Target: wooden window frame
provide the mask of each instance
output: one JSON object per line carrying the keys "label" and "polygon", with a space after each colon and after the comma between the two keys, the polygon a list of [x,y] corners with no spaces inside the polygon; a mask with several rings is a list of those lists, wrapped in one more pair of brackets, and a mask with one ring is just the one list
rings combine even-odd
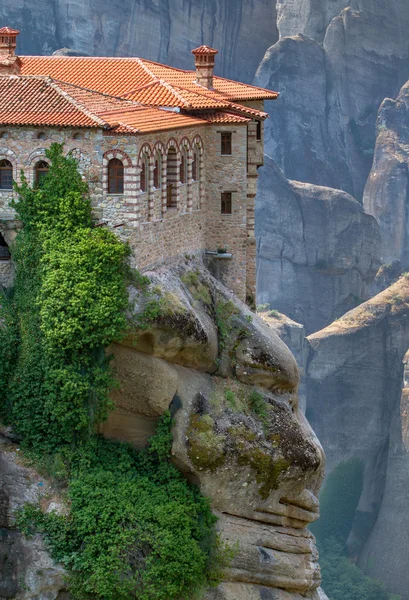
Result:
{"label": "wooden window frame", "polygon": [[221,132],[221,155],[226,156],[231,156],[232,154],[232,132]]}
{"label": "wooden window frame", "polygon": [[[6,159],[2,159],[0,162],[0,191],[9,191],[13,189],[13,166],[10,161]],[[11,175],[10,180],[10,187],[5,187],[4,179],[9,180],[9,175]]]}
{"label": "wooden window frame", "polygon": [[233,194],[232,192],[222,192],[221,195],[221,214],[224,215],[230,215],[232,214]]}
{"label": "wooden window frame", "polygon": [[124,165],[122,161],[118,158],[112,158],[108,163],[108,194],[115,195],[123,195],[124,191]]}
{"label": "wooden window frame", "polygon": [[154,182],[153,184],[155,189],[158,190],[162,189],[162,162],[161,157],[159,154],[156,156],[153,174],[153,178]]}
{"label": "wooden window frame", "polygon": [[257,141],[261,141],[262,139],[262,123],[259,119],[257,122],[256,139]]}
{"label": "wooden window frame", "polygon": [[187,182],[187,152],[183,149],[181,153],[181,158],[179,168],[179,180],[181,184],[186,184]]}
{"label": "wooden window frame", "polygon": [[35,172],[35,184],[37,187],[41,187],[41,182],[45,176],[46,176],[49,171],[49,163],[43,160],[39,160],[36,164],[34,168]]}
{"label": "wooden window frame", "polygon": [[193,151],[192,170],[192,180],[197,183],[200,179],[199,160],[199,153],[197,149]]}

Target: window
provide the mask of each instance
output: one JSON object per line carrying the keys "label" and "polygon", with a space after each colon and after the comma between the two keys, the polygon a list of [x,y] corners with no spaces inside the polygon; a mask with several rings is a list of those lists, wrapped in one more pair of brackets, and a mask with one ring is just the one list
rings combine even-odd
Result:
{"label": "window", "polygon": [[83,138],[83,137],[82,133],[76,133],[73,135],[73,139],[76,140],[82,140]]}
{"label": "window", "polygon": [[2,234],[0,232],[0,260],[9,260],[11,257],[9,249],[7,244]]}
{"label": "window", "polygon": [[223,192],[221,195],[221,214],[228,215],[228,214],[232,214],[232,193],[230,192]]}
{"label": "window", "polygon": [[199,169],[198,156],[198,152],[199,151],[195,150],[193,155],[192,168],[192,177],[193,181],[198,181],[199,179]]}
{"label": "window", "polygon": [[147,156],[143,156],[142,161],[140,177],[140,189],[142,193],[145,193],[149,191],[149,161]]}
{"label": "window", "polygon": [[153,174],[154,184],[155,189],[161,189],[162,185],[162,175],[161,177],[162,164],[161,155],[157,154],[155,162],[154,170]]}
{"label": "window", "polygon": [[123,194],[124,190],[124,167],[122,161],[116,158],[109,160],[108,167],[108,194]]}
{"label": "window", "polygon": [[46,136],[44,132],[41,132],[37,134],[37,139],[41,140],[45,140],[46,138]]}
{"label": "window", "polygon": [[183,148],[181,155],[180,170],[179,179],[182,184],[185,184],[187,181],[187,163],[186,152]]}
{"label": "window", "polygon": [[49,169],[49,164],[45,161],[39,161],[35,166],[35,184],[39,187],[41,187],[44,179],[48,173]]}
{"label": "window", "polygon": [[0,163],[0,190],[11,190],[13,181],[13,171],[12,164],[7,160],[2,160]]}
{"label": "window", "polygon": [[178,174],[177,169],[177,153],[175,147],[170,147],[167,156],[167,187],[166,191],[167,195],[167,208],[177,207],[177,178]]}
{"label": "window", "polygon": [[232,153],[232,133],[228,132],[222,132],[221,135],[221,154],[224,155],[231,155]]}
{"label": "window", "polygon": [[256,137],[257,141],[261,141],[262,135],[262,123],[261,121],[257,121],[257,130]]}

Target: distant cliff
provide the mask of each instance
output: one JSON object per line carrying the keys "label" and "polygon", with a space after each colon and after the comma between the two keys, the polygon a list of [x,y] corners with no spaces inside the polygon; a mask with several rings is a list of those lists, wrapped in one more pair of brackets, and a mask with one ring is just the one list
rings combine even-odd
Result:
{"label": "distant cliff", "polygon": [[22,41],[18,51],[23,54],[49,54],[63,47],[72,49],[82,54],[109,56],[140,56],[151,60],[168,63],[180,68],[193,68],[193,59],[189,51],[203,43],[209,44],[219,49],[216,73],[251,82],[258,65],[268,47],[275,43],[277,39],[275,0],[115,0],[111,2],[104,0],[39,0],[29,8],[25,0],[16,0],[12,3],[3,3],[0,7],[0,22],[22,30]]}

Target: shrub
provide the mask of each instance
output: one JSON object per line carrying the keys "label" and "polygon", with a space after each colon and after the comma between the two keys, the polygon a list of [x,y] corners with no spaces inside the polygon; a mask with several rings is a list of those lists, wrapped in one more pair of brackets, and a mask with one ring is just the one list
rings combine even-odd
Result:
{"label": "shrub", "polygon": [[[127,328],[125,313],[128,303],[127,284],[132,281],[146,296],[150,280],[136,272],[130,274],[127,262],[129,248],[107,229],[93,227],[87,185],[82,181],[72,157],[64,157],[61,146],[54,144],[46,154],[52,164],[41,188],[30,188],[23,175],[21,186],[15,186],[19,197],[15,207],[24,225],[12,249],[16,267],[15,291],[11,298],[3,297],[0,318],[0,407],[2,415],[23,438],[22,447],[39,468],[60,479],[67,487],[69,515],[43,514],[38,507],[28,506],[19,516],[19,524],[27,534],[40,530],[46,536],[53,556],[70,571],[69,591],[75,600],[132,600],[170,600],[190,596],[204,585],[211,584],[223,561],[213,528],[215,521],[207,501],[194,486],[190,486],[170,463],[169,457],[172,440],[170,414],[163,416],[147,450],[138,453],[126,444],[110,442],[96,435],[97,426],[105,419],[112,406],[109,395],[114,379],[105,351],[108,345],[121,339]],[[141,322],[153,319],[158,310],[165,311],[170,301],[164,296],[157,299],[152,291]]]}

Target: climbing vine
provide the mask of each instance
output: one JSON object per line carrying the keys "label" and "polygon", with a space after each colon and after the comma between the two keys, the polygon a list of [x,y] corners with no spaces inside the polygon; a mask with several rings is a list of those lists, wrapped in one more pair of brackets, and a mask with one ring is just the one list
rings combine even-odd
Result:
{"label": "climbing vine", "polygon": [[22,438],[22,446],[30,456],[66,484],[69,515],[43,514],[38,506],[27,506],[19,515],[18,524],[28,534],[39,531],[44,533],[53,556],[68,569],[70,593],[77,600],[97,599],[104,600],[167,600],[189,597],[216,579],[218,560],[215,553],[214,519],[207,501],[196,488],[188,484],[170,462],[171,418],[167,413],[160,421],[158,430],[145,451],[137,452],[126,444],[110,442],[97,435],[97,428],[112,408],[109,393],[114,380],[106,350],[110,343],[120,340],[127,328],[125,313],[128,303],[127,285],[131,275],[128,266],[129,248],[109,230],[93,226],[87,185],[83,182],[72,157],[63,155],[63,148],[55,143],[47,152],[50,168],[40,187],[30,187],[23,175],[21,185],[14,188],[19,198],[13,204],[23,225],[11,251],[17,268],[14,291],[1,299],[0,332],[0,410],[2,418]]}

